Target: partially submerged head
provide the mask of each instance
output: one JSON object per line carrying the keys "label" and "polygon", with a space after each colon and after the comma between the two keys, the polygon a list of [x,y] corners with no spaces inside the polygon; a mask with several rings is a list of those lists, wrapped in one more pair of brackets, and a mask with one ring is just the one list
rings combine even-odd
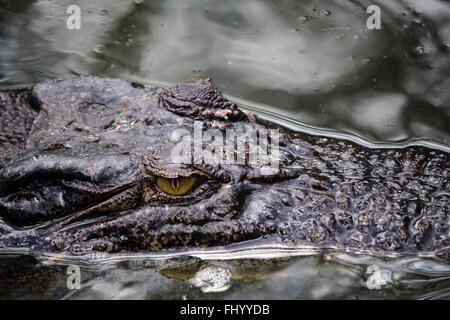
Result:
{"label": "partially submerged head", "polygon": [[[26,243],[36,249],[57,251],[76,254],[101,251],[114,252],[153,251],[165,248],[225,245],[235,242],[257,238],[276,231],[271,220],[245,210],[246,198],[254,191],[259,193],[263,186],[262,181],[266,178],[250,172],[248,164],[224,163],[174,163],[169,155],[178,141],[171,140],[171,133],[180,128],[193,135],[194,121],[201,121],[204,130],[213,127],[224,134],[227,128],[247,129],[256,125],[232,103],[225,98],[209,79],[191,79],[166,89],[150,89],[144,86],[137,86],[121,80],[84,77],[45,82],[33,88],[33,99],[41,111],[26,142],[26,150],[20,158],[0,171],[0,180],[3,186],[0,191],[0,232],[4,234],[0,246],[17,246],[21,243]],[[202,148],[209,143],[202,142]]]}

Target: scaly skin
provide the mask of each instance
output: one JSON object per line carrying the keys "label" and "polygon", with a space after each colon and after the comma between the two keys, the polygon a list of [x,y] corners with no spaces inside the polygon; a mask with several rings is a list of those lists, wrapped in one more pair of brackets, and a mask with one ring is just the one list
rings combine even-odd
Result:
{"label": "scaly skin", "polygon": [[[449,153],[417,146],[398,149],[369,149],[347,141],[304,134],[280,129],[280,152],[279,171],[264,176],[256,167],[236,164],[176,164],[171,161],[171,152],[177,142],[169,138],[176,128],[193,132],[194,120],[202,121],[203,129],[214,128],[225,134],[225,129],[266,129],[274,126],[250,114],[244,113],[224,97],[210,80],[192,79],[170,88],[150,88],[123,80],[92,77],[78,77],[42,82],[28,90],[1,93],[0,120],[3,124],[0,133],[0,248],[26,247],[36,250],[76,254],[103,252],[143,252],[203,246],[220,246],[253,239],[259,239],[292,247],[307,246],[365,250],[372,253],[391,251],[407,254],[438,253],[448,260],[449,236]],[[157,177],[193,176],[197,179],[193,191],[181,196],[172,196],[159,189],[154,182]],[[18,111],[14,121],[10,121],[14,110]]]}

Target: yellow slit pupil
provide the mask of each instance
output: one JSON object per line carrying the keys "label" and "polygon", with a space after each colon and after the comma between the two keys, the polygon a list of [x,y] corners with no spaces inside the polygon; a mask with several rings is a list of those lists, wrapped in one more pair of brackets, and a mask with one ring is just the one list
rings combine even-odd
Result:
{"label": "yellow slit pupil", "polygon": [[167,178],[161,177],[157,177],[156,182],[159,189],[168,194],[173,195],[181,195],[185,194],[191,190],[195,182],[195,177],[192,176],[190,177]]}

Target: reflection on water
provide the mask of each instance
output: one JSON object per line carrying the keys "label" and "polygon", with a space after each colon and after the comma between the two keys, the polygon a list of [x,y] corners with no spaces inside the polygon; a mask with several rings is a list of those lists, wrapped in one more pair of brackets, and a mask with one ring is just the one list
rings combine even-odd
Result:
{"label": "reflection on water", "polygon": [[[373,142],[402,142],[420,139],[450,144],[449,77],[450,6],[441,1],[406,1],[402,3],[387,1],[213,1],[81,1],[81,30],[67,30],[65,10],[73,1],[41,1],[7,2],[1,10],[0,84],[4,87],[21,86],[44,79],[73,74],[91,74],[134,79],[151,84],[172,84],[193,76],[210,77],[229,96],[246,101],[252,110],[267,111],[301,124],[352,134]],[[375,3],[381,7],[382,19],[381,30],[368,30],[366,7]]]}
{"label": "reflection on water", "polygon": [[[251,258],[218,260],[184,256],[168,259],[129,258],[125,260],[84,263],[71,261],[45,260],[38,262],[26,257],[0,259],[2,277],[0,281],[0,298],[81,299],[254,299],[444,299],[450,298],[450,266],[446,263],[416,258],[393,259],[389,260],[372,257],[330,252],[315,255],[283,257],[268,259]],[[68,265],[79,263],[81,278],[81,290],[69,290],[66,285],[67,277],[66,272]],[[15,278],[5,276],[6,269],[12,272],[14,266]]]}
{"label": "reflection on water", "polygon": [[[65,9],[74,1],[0,1],[0,84],[2,88],[21,87],[46,79],[70,75],[87,74],[131,79],[154,85],[168,85],[195,76],[212,78],[225,94],[249,109],[291,127],[352,138],[360,141],[389,145],[419,141],[433,141],[450,149],[450,79],[449,75],[450,7],[446,2],[434,0],[382,1],[287,1],[202,1],[165,0],[139,1],[77,1],[81,9],[81,30],[67,30]],[[449,265],[422,259],[389,260],[340,254],[321,254],[273,262],[256,259],[213,261],[194,259],[158,266],[137,267],[119,263],[100,267],[83,265],[83,290],[67,292],[65,266],[39,262],[35,267],[30,258],[1,259],[2,281],[17,280],[0,286],[0,297],[20,296],[50,298],[237,298],[449,298]],[[230,271],[232,278],[228,288],[220,292],[203,292],[204,283],[212,274],[225,276]],[[366,8],[370,3],[381,6],[381,30],[368,30]],[[196,273],[210,268],[211,273]],[[220,276],[212,284],[220,285]]]}

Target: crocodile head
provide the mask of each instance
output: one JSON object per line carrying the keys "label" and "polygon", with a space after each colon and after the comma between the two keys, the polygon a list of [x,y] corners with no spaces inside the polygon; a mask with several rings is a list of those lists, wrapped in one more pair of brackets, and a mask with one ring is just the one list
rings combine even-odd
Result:
{"label": "crocodile head", "polygon": [[80,77],[45,82],[35,85],[30,93],[29,106],[39,112],[27,134],[24,145],[0,171],[0,247],[29,247],[39,250],[79,254],[94,252],[142,252],[203,246],[219,246],[255,239],[291,245],[311,244],[319,246],[381,250],[424,250],[433,251],[448,247],[448,194],[433,192],[448,187],[448,153],[417,147],[395,150],[367,149],[348,142],[281,130],[249,113],[245,113],[224,97],[209,79],[191,79],[170,88],[151,88],[124,80]]}
{"label": "crocodile head", "polygon": [[275,223],[263,216],[259,216],[245,208],[253,205],[245,200],[250,193],[255,192],[262,195],[255,198],[256,203],[263,200],[262,180],[269,180],[274,176],[262,176],[245,164],[225,164],[221,161],[204,161],[202,156],[209,142],[202,136],[200,142],[200,160],[191,158],[183,162],[174,160],[173,154],[187,138],[193,143],[184,146],[194,149],[195,134],[203,135],[206,129],[215,129],[214,133],[225,133],[226,129],[246,130],[259,125],[222,96],[210,80],[192,79],[168,89],[154,89],[120,80],[84,77],[40,83],[33,87],[30,100],[39,113],[27,138],[24,150],[13,162],[1,170],[0,226],[4,244],[10,246],[24,245],[39,248],[73,253],[99,251],[151,251],[175,247],[220,245],[256,238],[276,231]]}

